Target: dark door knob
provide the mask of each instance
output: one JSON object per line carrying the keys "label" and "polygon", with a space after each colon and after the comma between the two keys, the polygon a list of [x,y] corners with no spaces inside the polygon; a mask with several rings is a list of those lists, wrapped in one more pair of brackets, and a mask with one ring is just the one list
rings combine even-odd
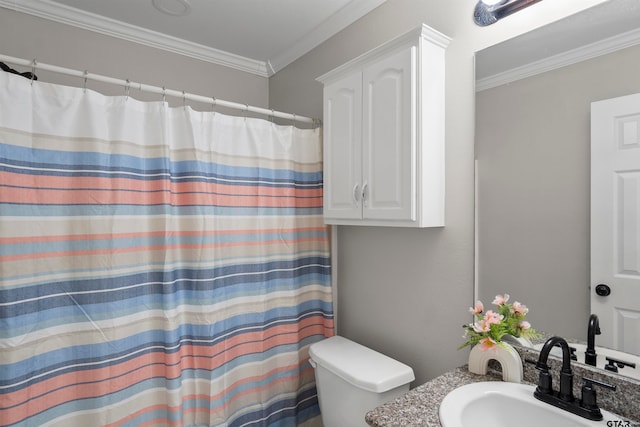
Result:
{"label": "dark door knob", "polygon": [[597,295],[602,296],[607,296],[611,294],[611,289],[608,285],[604,284],[599,284],[595,287],[595,291]]}

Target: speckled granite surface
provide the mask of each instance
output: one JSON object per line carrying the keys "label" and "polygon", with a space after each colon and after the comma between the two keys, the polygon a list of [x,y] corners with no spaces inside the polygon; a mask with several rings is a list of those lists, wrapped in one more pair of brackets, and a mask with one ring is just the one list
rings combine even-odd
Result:
{"label": "speckled granite surface", "polygon": [[[444,374],[410,391],[393,401],[384,404],[367,413],[365,419],[370,426],[379,427],[411,426],[440,427],[438,411],[442,399],[452,390],[466,384],[482,381],[500,381],[501,377],[495,373],[485,376],[470,373],[464,366]],[[632,379],[589,366],[581,364],[572,364],[574,376],[574,396],[580,398],[583,377],[591,378],[611,384],[616,385],[617,391],[598,390],[598,405],[602,408],[630,420],[640,420],[640,381]],[[523,361],[524,369],[524,383],[537,384],[538,374],[533,363],[524,362],[537,360],[538,352],[530,349],[517,348]],[[548,363],[551,368],[555,388],[559,382],[560,359],[550,357]],[[630,425],[640,425],[637,421],[631,421]]]}
{"label": "speckled granite surface", "polygon": [[440,376],[408,392],[404,395],[375,409],[367,414],[365,419],[369,425],[376,427],[403,426],[416,426],[437,427],[441,425],[439,420],[438,409],[443,398],[452,390],[466,384],[482,381],[500,381],[501,377],[493,375],[482,376],[471,373],[465,367],[461,367]]}

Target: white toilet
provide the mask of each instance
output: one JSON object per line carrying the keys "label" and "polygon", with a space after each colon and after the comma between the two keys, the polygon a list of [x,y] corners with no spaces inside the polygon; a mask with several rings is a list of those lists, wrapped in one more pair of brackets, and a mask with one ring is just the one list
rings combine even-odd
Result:
{"label": "white toilet", "polygon": [[412,368],[387,356],[340,336],[335,336],[313,344],[309,348],[310,362],[315,370],[316,384],[322,419],[324,427],[337,427],[366,426],[365,414],[376,407],[401,395],[409,390],[409,383],[415,379]]}

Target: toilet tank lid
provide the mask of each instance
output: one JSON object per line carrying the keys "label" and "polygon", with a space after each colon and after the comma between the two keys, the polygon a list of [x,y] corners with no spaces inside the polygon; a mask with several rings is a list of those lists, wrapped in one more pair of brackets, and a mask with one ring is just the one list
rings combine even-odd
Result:
{"label": "toilet tank lid", "polygon": [[352,384],[368,391],[379,393],[384,392],[409,383],[415,379],[414,373],[411,367],[364,346],[340,336],[335,336],[311,345],[309,351],[311,359],[319,365]]}

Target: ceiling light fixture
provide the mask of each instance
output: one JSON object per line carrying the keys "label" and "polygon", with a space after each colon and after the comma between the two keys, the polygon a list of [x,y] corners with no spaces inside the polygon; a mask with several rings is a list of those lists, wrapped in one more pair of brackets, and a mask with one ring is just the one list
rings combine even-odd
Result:
{"label": "ceiling light fixture", "polygon": [[477,25],[482,26],[490,25],[509,15],[525,8],[542,0],[479,0],[474,9],[474,21]]}
{"label": "ceiling light fixture", "polygon": [[191,9],[191,5],[189,4],[188,0],[152,0],[152,4],[156,9],[165,14],[173,16],[184,16],[190,13]]}

